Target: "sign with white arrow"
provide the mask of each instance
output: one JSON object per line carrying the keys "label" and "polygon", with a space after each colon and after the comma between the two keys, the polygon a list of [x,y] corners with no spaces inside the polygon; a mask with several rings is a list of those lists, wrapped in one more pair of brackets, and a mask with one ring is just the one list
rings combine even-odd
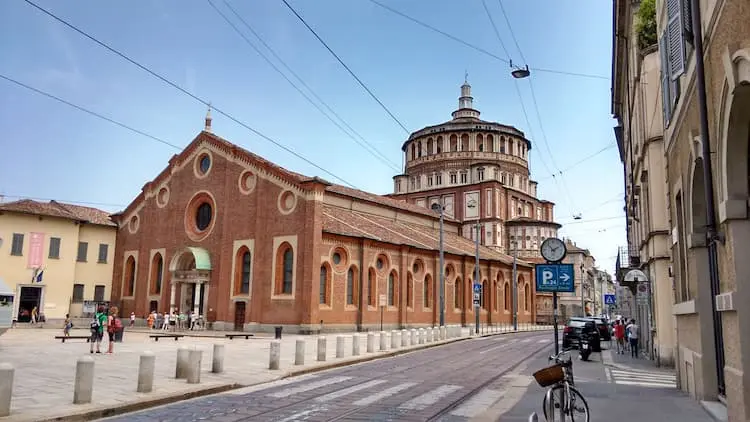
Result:
{"label": "sign with white arrow", "polygon": [[574,271],[573,264],[537,264],[535,268],[536,276],[536,288],[537,292],[575,292]]}

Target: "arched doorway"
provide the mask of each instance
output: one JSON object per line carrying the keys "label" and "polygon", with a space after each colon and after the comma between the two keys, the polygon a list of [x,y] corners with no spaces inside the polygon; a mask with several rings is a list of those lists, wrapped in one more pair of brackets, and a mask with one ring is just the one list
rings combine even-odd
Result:
{"label": "arched doorway", "polygon": [[[170,310],[173,312],[186,313],[190,312],[201,317],[207,316],[208,293],[212,267],[208,251],[202,248],[194,247],[187,247],[177,251],[170,263],[169,269],[171,276]],[[214,320],[210,316],[209,321]]]}

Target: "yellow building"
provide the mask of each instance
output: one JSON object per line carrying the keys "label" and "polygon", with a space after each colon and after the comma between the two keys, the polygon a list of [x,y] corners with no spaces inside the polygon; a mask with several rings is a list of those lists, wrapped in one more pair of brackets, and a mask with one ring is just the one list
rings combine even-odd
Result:
{"label": "yellow building", "polygon": [[89,310],[84,309],[84,301],[104,302],[109,300],[113,267],[112,261],[117,227],[110,219],[108,213],[97,209],[52,201],[40,202],[29,200],[21,200],[16,202],[0,203],[0,281],[14,291],[13,315],[19,323],[29,322],[34,308],[49,321],[62,320],[68,312],[73,318],[89,311],[93,303],[87,302]]}

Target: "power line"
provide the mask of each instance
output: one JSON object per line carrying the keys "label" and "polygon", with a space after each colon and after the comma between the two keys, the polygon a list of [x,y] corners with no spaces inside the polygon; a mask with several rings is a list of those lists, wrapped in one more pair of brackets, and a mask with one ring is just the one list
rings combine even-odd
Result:
{"label": "power line", "polygon": [[82,30],[31,1],[32,0],[23,0],[28,4],[102,47],[127,61],[168,85],[206,106],[211,106],[212,110],[222,115],[260,137],[300,159],[321,171],[350,186],[356,188],[353,184],[329,171],[276,140],[266,135],[205,100],[201,98],[133,59]]}
{"label": "power line", "polygon": [[523,62],[528,63],[524,56],[521,49],[519,44],[515,36],[509,19],[506,13],[503,5],[502,0],[498,0],[499,5],[507,25],[510,30],[511,37],[516,47]]}
{"label": "power line", "polygon": [[[93,202],[81,201],[58,199],[50,198],[46,198],[36,197],[24,195],[15,195],[0,193],[0,199],[4,198],[27,199],[39,201],[54,201],[64,203],[86,205],[102,206],[117,207],[123,208],[128,205],[120,204]],[[1,200],[0,204],[4,204]]]}
{"label": "power line", "polygon": [[405,126],[382,102],[360,79],[328,45],[291,5],[285,0],[282,1],[319,41],[337,60],[349,73],[386,112],[407,134],[411,133]]}
{"label": "power line", "polygon": [[[616,147],[616,144],[611,144],[583,158],[576,162],[561,170],[558,174],[564,173],[585,162],[590,159],[595,157],[600,154]],[[540,182],[555,177],[554,173],[549,175],[536,181]]]}
{"label": "power line", "polygon": [[[343,127],[315,102],[283,72],[254,44],[250,41],[240,29],[222,12],[218,8],[211,0],[207,0],[209,4],[230,27],[259,55],[278,73],[301,95],[323,115],[346,135],[376,158],[396,171],[400,171],[399,166],[392,162],[371,144],[365,140],[364,143],[356,138]],[[247,26],[246,22],[240,18],[243,22]],[[236,16],[240,16],[235,13]]]}
{"label": "power line", "polygon": [[396,166],[395,168],[398,172],[402,171],[401,167],[397,164],[391,161],[371,143],[369,142],[344,119],[305,82],[275,51],[231,5],[225,0],[222,1],[226,6],[242,23],[263,45],[279,62],[290,74],[294,77],[334,116],[353,134],[361,140],[370,146],[373,150],[390,163]]}
{"label": "power line", "polygon": [[588,220],[580,221],[565,222],[561,222],[565,228],[565,226],[567,226],[577,224],[587,224],[601,221],[605,221],[617,219],[623,219],[627,217],[625,215],[621,215],[619,216],[614,216]]}
{"label": "power line", "polygon": [[181,151],[184,148],[171,143],[155,136],[134,128],[125,124],[78,105],[46,92],[28,85],[0,73],[0,78],[41,95],[45,96],[83,112],[91,115],[143,136]]}
{"label": "power line", "polygon": [[[473,44],[448,33],[395,9],[376,0],[368,0],[380,7],[430,30],[472,49],[495,59],[509,65],[510,61]],[[609,76],[582,73],[567,71],[545,68],[530,68],[530,70],[540,72],[597,79],[606,80],[610,80]]]}

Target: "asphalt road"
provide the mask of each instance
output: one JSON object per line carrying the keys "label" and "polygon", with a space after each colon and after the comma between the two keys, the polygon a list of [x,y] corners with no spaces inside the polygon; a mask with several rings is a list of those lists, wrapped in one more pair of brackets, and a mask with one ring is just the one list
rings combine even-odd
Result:
{"label": "asphalt road", "polygon": [[518,368],[540,351],[549,349],[552,344],[552,332],[538,332],[501,335],[473,339],[295,378],[288,379],[232,392],[173,404],[107,419],[111,421],[133,422],[148,421],[273,421],[278,422],[303,421],[466,421],[479,416],[490,408],[497,409],[499,400],[505,399],[511,407],[514,401],[508,393],[523,378],[521,384],[529,385],[529,376],[519,376]]}

